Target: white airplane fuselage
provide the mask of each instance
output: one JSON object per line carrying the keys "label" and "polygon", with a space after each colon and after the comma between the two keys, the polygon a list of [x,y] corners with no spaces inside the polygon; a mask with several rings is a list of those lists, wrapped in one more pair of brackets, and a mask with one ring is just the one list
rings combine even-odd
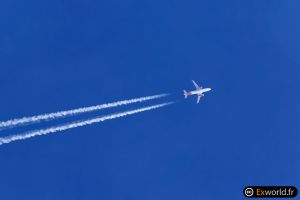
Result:
{"label": "white airplane fuselage", "polygon": [[187,93],[188,96],[194,95],[198,95],[202,96],[202,94],[206,92],[211,91],[211,88],[202,88],[204,89],[200,89],[188,92]]}

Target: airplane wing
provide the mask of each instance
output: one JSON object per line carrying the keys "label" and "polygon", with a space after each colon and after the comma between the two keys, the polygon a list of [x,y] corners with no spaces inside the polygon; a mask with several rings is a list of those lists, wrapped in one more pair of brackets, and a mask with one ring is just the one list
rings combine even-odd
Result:
{"label": "airplane wing", "polygon": [[192,81],[193,83],[196,88],[197,89],[201,89],[201,87],[199,87],[197,83],[193,80]]}
{"label": "airplane wing", "polygon": [[197,98],[197,104],[198,104],[202,96],[198,95]]}

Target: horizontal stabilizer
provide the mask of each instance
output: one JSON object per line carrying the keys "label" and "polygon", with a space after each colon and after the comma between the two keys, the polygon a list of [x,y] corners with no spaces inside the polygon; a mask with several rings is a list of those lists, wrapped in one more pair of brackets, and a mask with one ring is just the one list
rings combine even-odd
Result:
{"label": "horizontal stabilizer", "polygon": [[187,91],[183,90],[184,91],[184,95],[186,99],[188,95]]}

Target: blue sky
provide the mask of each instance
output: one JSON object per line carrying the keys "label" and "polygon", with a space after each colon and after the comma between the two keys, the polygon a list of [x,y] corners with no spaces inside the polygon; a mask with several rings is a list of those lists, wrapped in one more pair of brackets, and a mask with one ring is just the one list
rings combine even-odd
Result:
{"label": "blue sky", "polygon": [[[299,49],[300,45],[299,2],[295,1],[98,1],[62,1],[12,0],[0,2],[0,87],[1,93],[0,120],[68,109],[166,92],[172,93],[171,98],[154,101],[161,102],[175,99],[176,104],[157,110],[115,120],[1,146],[0,151],[0,199],[73,199],[243,199],[242,190],[247,185],[299,185],[300,176],[299,143],[300,138],[299,107],[300,64]],[[183,100],[182,89],[192,89],[191,79],[196,80],[199,84],[213,89],[196,106],[194,98]],[[3,135],[22,132],[31,128],[23,127],[15,129],[2,131]],[[61,122],[51,122],[32,127],[45,127]],[[86,117],[104,114],[100,112],[86,115]],[[119,110],[139,107],[133,105]]]}

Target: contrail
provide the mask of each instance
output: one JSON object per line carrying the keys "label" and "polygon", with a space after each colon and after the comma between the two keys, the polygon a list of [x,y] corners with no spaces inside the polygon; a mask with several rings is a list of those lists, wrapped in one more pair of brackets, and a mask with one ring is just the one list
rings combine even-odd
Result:
{"label": "contrail", "polygon": [[125,100],[109,103],[93,106],[88,107],[84,107],[76,109],[51,113],[44,114],[28,117],[19,118],[6,121],[0,121],[0,130],[6,129],[7,128],[11,128],[28,124],[37,123],[41,121],[46,121],[65,117],[79,114],[89,112],[95,111],[108,108],[116,107],[124,105],[126,105],[134,103],[142,102],[155,99],[164,97],[170,95],[168,94],[158,94],[160,95],[155,95],[143,97],[127,100]]}
{"label": "contrail", "polygon": [[164,103],[155,105],[127,111],[113,114],[100,117],[92,118],[93,119],[84,120],[67,124],[64,125],[51,127],[46,129],[42,129],[31,131],[26,133],[13,135],[5,137],[0,138],[0,145],[10,143],[19,140],[24,140],[33,137],[41,135],[46,135],[52,133],[58,132],[74,128],[93,124],[96,123],[102,122],[108,120],[124,117],[128,115],[132,115],[138,113],[155,109],[163,107],[175,103],[173,102],[166,102],[168,103]]}

